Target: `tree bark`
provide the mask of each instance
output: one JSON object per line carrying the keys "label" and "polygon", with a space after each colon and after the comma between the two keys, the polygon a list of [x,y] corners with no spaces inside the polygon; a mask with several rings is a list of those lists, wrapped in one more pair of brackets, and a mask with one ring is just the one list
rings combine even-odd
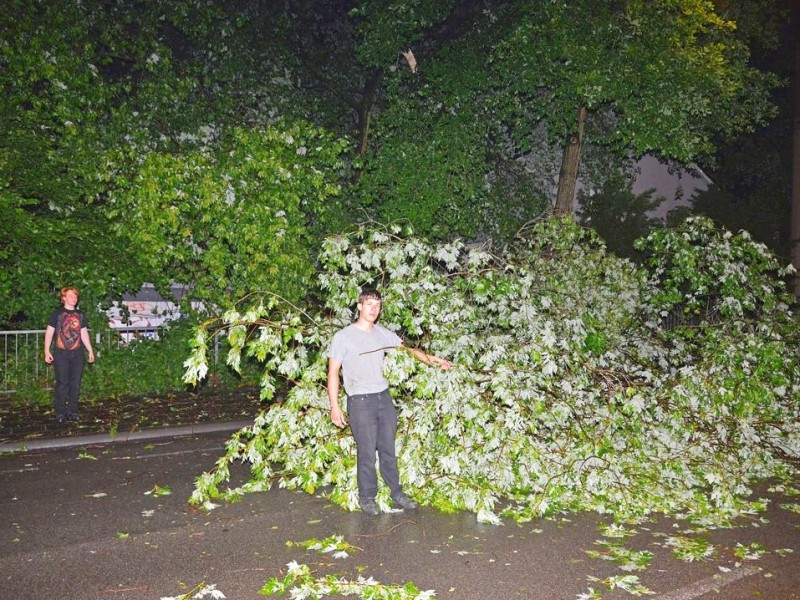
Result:
{"label": "tree bark", "polygon": [[[795,35],[794,64],[793,141],[792,182],[791,227],[790,238],[792,263],[795,269],[794,283],[793,287],[796,296],[800,297],[800,38]],[[800,3],[795,3],[792,18],[795,29],[800,26]]]}
{"label": "tree bark", "polygon": [[384,73],[382,69],[374,69],[365,83],[363,92],[358,110],[358,118],[359,140],[358,147],[356,153],[359,156],[364,156],[367,150],[371,120],[371,114],[378,89]]}
{"label": "tree bark", "polygon": [[574,213],[574,201],[584,127],[587,111],[586,107],[582,106],[578,111],[578,121],[577,132],[570,135],[565,147],[559,176],[558,187],[554,212],[556,216],[563,216]]}

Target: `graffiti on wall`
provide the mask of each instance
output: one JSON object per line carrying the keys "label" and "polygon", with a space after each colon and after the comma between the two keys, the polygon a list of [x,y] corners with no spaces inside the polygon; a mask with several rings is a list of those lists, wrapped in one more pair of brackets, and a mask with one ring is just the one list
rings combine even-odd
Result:
{"label": "graffiti on wall", "polygon": [[[178,306],[171,302],[163,300],[156,301],[125,300],[119,303],[115,303],[108,311],[109,319],[109,326],[113,328],[127,328],[131,327],[142,328],[157,328],[170,321],[180,318],[181,314]],[[127,321],[123,316],[125,308],[128,312]]]}

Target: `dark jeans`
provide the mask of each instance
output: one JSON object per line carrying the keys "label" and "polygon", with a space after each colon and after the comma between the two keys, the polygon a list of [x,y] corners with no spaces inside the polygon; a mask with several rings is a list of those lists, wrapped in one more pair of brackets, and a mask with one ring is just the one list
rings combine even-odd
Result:
{"label": "dark jeans", "polygon": [[64,417],[68,415],[78,415],[78,400],[81,380],[85,361],[84,350],[81,348],[73,351],[54,349],[53,352],[56,381],[55,388],[55,407],[57,417]]}
{"label": "dark jeans", "polygon": [[397,413],[388,390],[377,393],[348,396],[347,406],[350,426],[353,432],[357,447],[357,480],[360,501],[374,499],[377,493],[377,478],[375,460],[377,450],[381,476],[390,489],[392,498],[404,495],[400,485],[395,448],[395,438],[397,427]]}

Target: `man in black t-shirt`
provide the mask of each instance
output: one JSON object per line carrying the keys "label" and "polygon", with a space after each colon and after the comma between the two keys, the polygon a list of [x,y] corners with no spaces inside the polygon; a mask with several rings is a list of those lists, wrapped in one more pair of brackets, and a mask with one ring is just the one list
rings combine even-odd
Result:
{"label": "man in black t-shirt", "polygon": [[[45,363],[54,364],[56,378],[55,393],[55,405],[57,422],[62,423],[66,420],[78,421],[78,399],[82,374],[84,366],[84,347],[88,352],[88,362],[93,363],[95,358],[84,313],[76,309],[81,294],[75,287],[64,287],[59,294],[63,306],[52,313],[45,333],[44,350]],[[55,347],[50,350],[55,339]]]}

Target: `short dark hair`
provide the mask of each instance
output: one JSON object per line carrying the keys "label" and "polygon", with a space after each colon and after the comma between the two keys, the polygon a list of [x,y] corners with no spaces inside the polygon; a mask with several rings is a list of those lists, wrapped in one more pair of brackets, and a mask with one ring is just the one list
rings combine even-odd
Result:
{"label": "short dark hair", "polygon": [[358,299],[358,304],[360,304],[366,300],[371,299],[382,301],[382,295],[377,289],[373,288],[364,288],[361,292]]}

